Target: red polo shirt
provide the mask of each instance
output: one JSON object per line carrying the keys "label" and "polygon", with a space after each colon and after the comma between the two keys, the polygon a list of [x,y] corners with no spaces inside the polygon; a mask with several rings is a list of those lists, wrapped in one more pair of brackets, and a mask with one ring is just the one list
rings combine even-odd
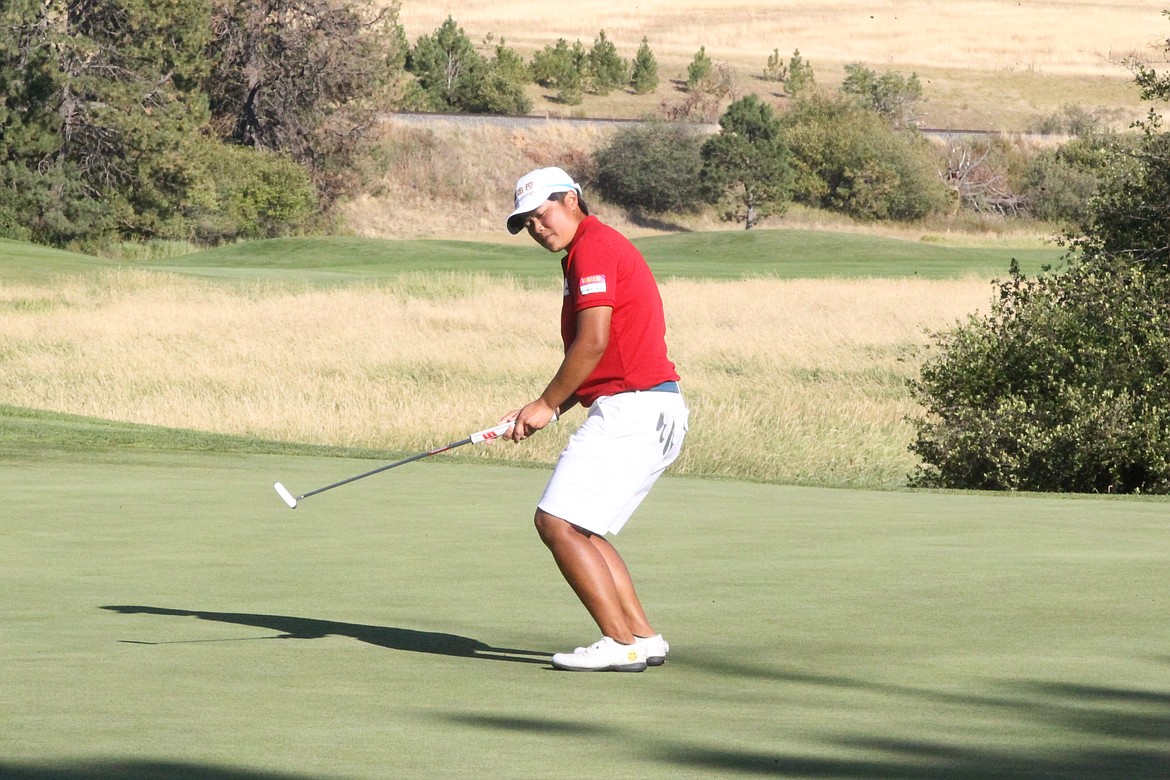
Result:
{"label": "red polo shirt", "polygon": [[612,307],[611,328],[607,349],[595,369],[576,391],[576,398],[586,408],[598,398],[626,391],[648,389],[666,381],[676,381],[680,378],[667,354],[663,305],[655,279],[640,252],[622,234],[590,215],[581,222],[562,262],[565,284],[561,320],[562,339],[567,350],[576,335],[576,315],[582,310],[598,306]]}

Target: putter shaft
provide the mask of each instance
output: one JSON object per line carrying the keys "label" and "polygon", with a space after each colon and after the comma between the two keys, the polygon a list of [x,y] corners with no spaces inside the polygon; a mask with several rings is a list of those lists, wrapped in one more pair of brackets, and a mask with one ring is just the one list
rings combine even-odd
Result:
{"label": "putter shaft", "polygon": [[318,494],[403,465],[468,444],[476,444],[495,439],[504,434],[513,426],[513,422],[505,422],[488,429],[476,432],[461,440],[407,457],[400,460],[307,492],[300,495],[294,496],[279,482],[274,483],[274,488],[283,501],[291,508],[295,509],[299,501]]}

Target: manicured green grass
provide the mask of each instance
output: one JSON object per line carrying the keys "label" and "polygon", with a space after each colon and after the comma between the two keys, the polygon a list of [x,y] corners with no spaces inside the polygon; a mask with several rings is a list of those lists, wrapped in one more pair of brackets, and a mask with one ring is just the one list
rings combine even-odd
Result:
{"label": "manicured green grass", "polygon": [[0,282],[43,282],[59,275],[92,271],[96,269],[115,267],[116,263],[87,255],[60,250],[29,243],[0,238]]}
{"label": "manicured green grass", "polygon": [[[41,281],[53,275],[116,267],[148,268],[210,278],[282,280],[315,284],[334,284],[419,273],[477,273],[543,281],[556,274],[556,259],[526,241],[508,244],[429,240],[391,241],[346,237],[315,237],[266,240],[230,246],[162,260],[122,263],[0,240],[0,281]],[[1059,248],[956,247],[864,235],[800,230],[739,231],[666,235],[636,241],[659,277],[734,279],[763,276],[780,278],[889,277],[953,278],[974,275],[990,278],[1005,276],[1014,257],[1026,273],[1036,273],[1060,260]]]}
{"label": "manicured green grass", "polygon": [[548,273],[550,259],[531,252],[521,252],[518,247],[487,243],[423,240],[394,241],[346,237],[313,237],[266,240],[224,247],[153,263],[153,267],[189,274],[218,277],[294,279],[320,283],[334,283],[413,273],[452,272],[528,277]]}
{"label": "manicured green grass", "polygon": [[[1035,273],[1058,260],[1061,252],[1057,248],[950,247],[872,236],[801,230],[758,230],[684,234],[646,238],[636,241],[659,277],[735,279],[757,276],[788,278],[920,276],[924,278],[953,278],[968,275],[1005,276],[1014,257],[1025,271]],[[525,240],[514,245],[455,241],[387,241],[340,237],[271,240],[226,247],[151,264],[155,267],[208,276],[281,278],[291,276],[325,282],[408,273],[461,272],[544,279],[556,272],[555,259]]]}
{"label": "manicured green grass", "polygon": [[666,666],[637,675],[556,673],[548,668],[548,654],[593,640],[595,631],[532,532],[529,517],[546,475],[541,471],[474,464],[444,455],[316,496],[290,512],[270,488],[278,478],[298,493],[369,468],[371,461],[282,454],[168,452],[161,448],[85,447],[61,430],[83,422],[63,418],[48,442],[8,429],[0,454],[5,622],[0,641],[4,669],[0,776],[26,778],[720,777],[917,778],[1140,778],[1160,776],[1170,761],[1170,603],[1164,594],[1170,541],[1166,501],[814,489],[665,478],[617,542],[639,580],[642,596],[674,647]]}
{"label": "manicured green grass", "polygon": [[659,276],[672,276],[734,279],[749,276],[770,276],[781,278],[875,277],[917,277],[929,279],[947,279],[967,276],[1006,277],[1013,257],[1027,274],[1039,273],[1045,265],[1056,265],[1062,252],[1056,248],[948,247],[928,243],[856,234],[800,230],[738,231],[698,233],[646,238],[636,242]]}
{"label": "manicured green grass", "polygon": [[142,425],[0,405],[0,457],[19,455],[30,457],[46,453],[100,452],[113,451],[158,452],[200,452],[364,457],[385,457],[391,453],[354,448],[345,448],[285,442],[277,442],[241,436],[229,436],[175,428]]}
{"label": "manicured green grass", "polygon": [[[1170,601],[1164,596],[1170,541],[1166,500],[850,491],[665,478],[617,542],[633,569],[652,616],[674,645],[666,666],[636,675],[576,675],[551,671],[548,655],[596,639],[595,630],[534,535],[529,517],[547,474],[444,455],[313,497],[291,512],[270,487],[279,478],[297,494],[363,471],[396,455],[282,444],[0,407],[0,589],[5,598],[0,776],[43,780],[136,778],[613,777],[1019,778],[1140,778],[1161,776],[1170,761]],[[534,251],[437,241],[411,247],[306,239],[258,244],[151,265],[182,273],[325,283],[429,270],[470,270],[546,279],[549,257]],[[644,248],[657,268],[709,268],[705,275],[784,274],[834,259],[849,275],[866,275],[868,257],[904,274],[961,274],[1002,257],[903,242],[757,233],[647,240]],[[0,281],[32,280],[116,264],[4,243]]]}

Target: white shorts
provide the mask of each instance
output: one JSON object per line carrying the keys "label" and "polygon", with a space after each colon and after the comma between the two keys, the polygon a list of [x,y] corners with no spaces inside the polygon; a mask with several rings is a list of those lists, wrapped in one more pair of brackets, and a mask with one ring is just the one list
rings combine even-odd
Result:
{"label": "white shorts", "polygon": [[689,412],[680,392],[641,391],[601,397],[590,408],[586,420],[572,436],[560,457],[538,505],[540,510],[596,534],[618,533],[665,469],[678,457],[688,426]]}

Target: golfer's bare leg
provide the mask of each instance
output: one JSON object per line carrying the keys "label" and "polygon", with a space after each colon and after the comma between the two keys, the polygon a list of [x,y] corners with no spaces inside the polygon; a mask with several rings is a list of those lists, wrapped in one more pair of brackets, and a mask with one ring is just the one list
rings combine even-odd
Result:
{"label": "golfer's bare leg", "polygon": [[626,618],[615,580],[604,555],[590,540],[591,533],[578,528],[563,520],[537,509],[535,524],[542,540],[549,549],[563,575],[604,635],[623,643],[633,643],[634,637]]}
{"label": "golfer's bare leg", "polygon": [[627,623],[633,634],[644,637],[653,636],[655,632],[650,624],[635,590],[629,571],[617,550],[601,535],[594,534],[589,537],[590,542],[597,548],[604,558],[613,578],[619,600],[626,618]]}

